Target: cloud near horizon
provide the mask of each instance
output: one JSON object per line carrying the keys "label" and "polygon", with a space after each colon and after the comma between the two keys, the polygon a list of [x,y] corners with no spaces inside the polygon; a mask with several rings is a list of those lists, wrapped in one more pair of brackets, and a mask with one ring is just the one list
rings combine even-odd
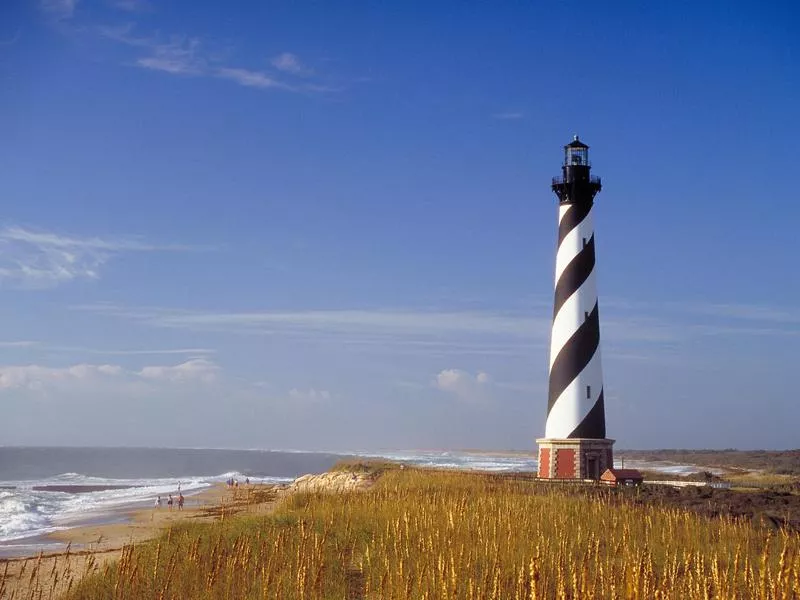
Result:
{"label": "cloud near horizon", "polygon": [[474,375],[459,369],[444,369],[438,373],[433,382],[434,387],[439,390],[453,395],[459,400],[471,403],[485,403],[491,399],[492,384],[491,377],[485,372],[479,371]]}
{"label": "cloud near horizon", "polygon": [[146,366],[139,370],[128,370],[119,365],[83,363],[65,367],[50,367],[39,365],[7,366],[0,367],[0,391],[9,390],[26,390],[40,392],[52,390],[74,389],[101,390],[120,384],[131,390],[129,386],[144,382],[185,384],[190,383],[211,383],[217,379],[220,369],[214,362],[203,358],[196,358],[171,366]]}
{"label": "cloud near horizon", "polygon": [[205,383],[209,383],[216,380],[220,369],[215,363],[205,358],[194,358],[180,364],[172,366],[145,366],[136,374],[146,379],[174,382],[188,382],[197,381]]}

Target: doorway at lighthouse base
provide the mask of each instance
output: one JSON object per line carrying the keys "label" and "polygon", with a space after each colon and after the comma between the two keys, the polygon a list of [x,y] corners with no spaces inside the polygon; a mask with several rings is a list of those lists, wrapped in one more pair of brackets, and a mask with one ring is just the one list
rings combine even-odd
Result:
{"label": "doorway at lighthouse base", "polygon": [[612,447],[615,440],[607,439],[574,438],[570,439],[550,439],[545,438],[536,440],[539,448],[538,455],[538,477],[549,479],[588,479],[599,480],[606,469],[613,467],[613,454]]}

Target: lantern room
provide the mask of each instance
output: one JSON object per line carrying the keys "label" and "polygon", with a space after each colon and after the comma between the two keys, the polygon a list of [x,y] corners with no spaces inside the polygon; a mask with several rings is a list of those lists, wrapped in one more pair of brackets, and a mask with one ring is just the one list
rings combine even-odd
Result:
{"label": "lantern room", "polygon": [[580,141],[577,135],[575,135],[573,141],[565,146],[565,157],[564,166],[589,166],[588,151],[589,147]]}

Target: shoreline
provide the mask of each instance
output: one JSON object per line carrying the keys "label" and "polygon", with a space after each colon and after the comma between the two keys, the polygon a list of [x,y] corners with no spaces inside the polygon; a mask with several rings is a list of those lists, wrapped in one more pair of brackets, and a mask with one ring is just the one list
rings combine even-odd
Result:
{"label": "shoreline", "polygon": [[[67,545],[71,543],[75,549],[87,539],[87,531],[97,532],[97,537],[109,538],[120,529],[132,529],[136,523],[142,523],[149,520],[154,525],[156,521],[155,517],[160,512],[170,514],[158,517],[157,522],[172,521],[185,513],[187,517],[221,498],[220,488],[225,488],[225,484],[215,484],[207,488],[184,496],[186,500],[184,511],[180,511],[176,508],[170,511],[165,503],[159,510],[151,506],[152,500],[141,500],[102,509],[90,511],[85,515],[65,521],[53,531],[6,542],[0,549],[0,561],[14,559],[35,558],[39,553],[38,547],[49,548],[56,554],[66,551]],[[14,552],[14,546],[31,549],[27,551]],[[168,516],[175,512],[173,518]]]}
{"label": "shoreline", "polygon": [[[167,495],[161,495],[164,500],[162,509],[155,509],[152,505],[157,494],[150,498],[133,499],[116,505],[88,509],[84,514],[65,517],[54,523],[50,531],[11,540],[0,543],[0,560],[37,556],[40,550],[50,550],[57,553],[65,551],[70,539],[70,532],[79,532],[87,528],[96,528],[115,525],[123,525],[135,520],[139,514],[159,510],[168,511],[166,503]],[[185,503],[185,510],[207,504],[219,495],[216,489],[226,487],[224,483],[215,483],[198,490],[191,490],[184,493]],[[52,491],[79,494],[88,492],[135,488],[135,486],[97,485],[36,486],[32,489],[40,491]]]}
{"label": "shoreline", "polygon": [[232,490],[225,483],[217,483],[188,497],[183,510],[154,507],[123,507],[95,520],[33,538],[22,540],[30,547],[34,538],[38,541],[39,551],[0,556],[0,598],[4,599],[14,590],[15,597],[27,597],[32,589],[50,594],[50,576],[54,573],[61,574],[52,592],[55,598],[86,575],[95,572],[110,562],[119,558],[125,546],[142,543],[155,538],[163,531],[176,524],[186,520],[211,521],[219,518],[219,508],[229,506],[235,511],[268,512],[274,503],[248,504],[254,492],[260,490],[281,490],[282,484],[257,484]]}
{"label": "shoreline", "polygon": [[44,542],[64,544],[64,550],[70,542],[74,548],[78,545],[95,544],[105,545],[117,543],[123,538],[129,538],[136,541],[144,531],[159,530],[181,520],[195,517],[203,511],[218,505],[225,500],[226,493],[230,492],[224,483],[218,483],[191,495],[185,494],[185,507],[181,511],[176,506],[171,509],[166,506],[166,502],[159,508],[140,506],[123,506],[116,510],[108,511],[89,522],[80,523],[66,529],[52,532],[42,536]]}

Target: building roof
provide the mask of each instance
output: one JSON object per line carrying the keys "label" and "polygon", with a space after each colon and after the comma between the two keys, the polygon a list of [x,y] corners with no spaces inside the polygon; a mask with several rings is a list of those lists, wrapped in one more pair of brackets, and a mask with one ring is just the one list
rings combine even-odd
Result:
{"label": "building roof", "polygon": [[579,140],[578,135],[575,135],[573,141],[566,145],[566,147],[571,148],[584,148],[588,149],[590,147]]}
{"label": "building roof", "polygon": [[635,469],[623,469],[609,468],[602,474],[601,479],[608,480],[633,479],[643,479],[641,472]]}

